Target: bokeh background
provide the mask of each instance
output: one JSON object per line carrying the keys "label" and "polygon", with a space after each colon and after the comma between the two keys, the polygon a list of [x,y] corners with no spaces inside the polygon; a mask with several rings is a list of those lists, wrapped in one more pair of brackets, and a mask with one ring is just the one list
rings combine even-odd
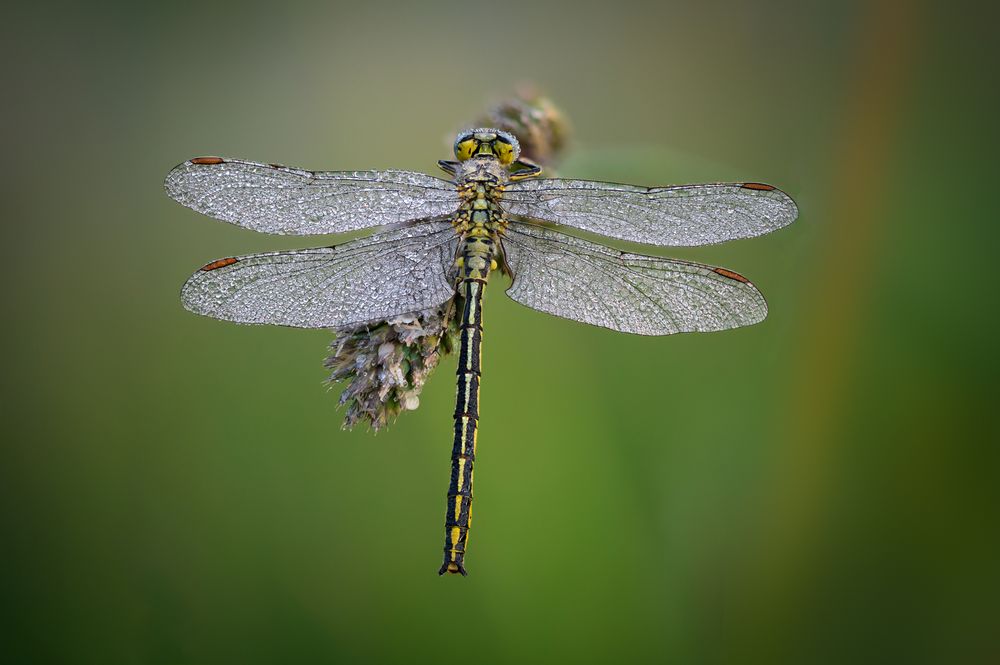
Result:
{"label": "bokeh background", "polygon": [[[997,276],[995,17],[952,2],[632,3],[608,3],[134,3],[22,4],[5,10],[3,132],[4,325],[2,509],[2,648],[7,662],[30,663],[712,663],[988,663],[998,658]],[[231,325],[190,315],[178,304],[178,287],[194,269],[219,255],[323,244],[328,240],[265,237],[204,218],[168,200],[160,185],[169,168],[194,155],[219,154],[317,169],[398,168],[433,171],[453,132],[525,80],[535,82],[567,112],[576,133],[561,174],[651,184],[724,180],[770,181],[794,195],[802,211],[798,223],[769,237],[665,254],[726,266],[749,276],[769,298],[771,315],[761,326],[719,334],[640,339],[553,318],[507,301],[499,279],[487,294],[482,421],[469,578],[438,578],[454,393],[452,366],[437,370],[419,408],[380,434],[341,431],[336,396],[321,385],[328,332]]]}

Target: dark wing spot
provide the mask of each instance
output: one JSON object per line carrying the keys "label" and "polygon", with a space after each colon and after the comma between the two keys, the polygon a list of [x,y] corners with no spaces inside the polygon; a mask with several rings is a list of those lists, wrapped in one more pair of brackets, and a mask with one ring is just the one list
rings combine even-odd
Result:
{"label": "dark wing spot", "polygon": [[772,191],[776,189],[775,187],[770,185],[759,183],[745,183],[741,185],[741,188],[746,189],[760,191]]}
{"label": "dark wing spot", "polygon": [[750,284],[749,280],[743,276],[737,273],[724,268],[713,268],[713,271],[718,274],[727,278],[735,280],[740,282]]}
{"label": "dark wing spot", "polygon": [[205,165],[215,165],[219,164],[224,163],[224,159],[220,157],[209,156],[207,157],[200,157],[189,160],[192,164]]}
{"label": "dark wing spot", "polygon": [[207,272],[228,266],[237,263],[238,259],[234,257],[230,257],[217,260],[209,263],[202,267],[201,270]]}

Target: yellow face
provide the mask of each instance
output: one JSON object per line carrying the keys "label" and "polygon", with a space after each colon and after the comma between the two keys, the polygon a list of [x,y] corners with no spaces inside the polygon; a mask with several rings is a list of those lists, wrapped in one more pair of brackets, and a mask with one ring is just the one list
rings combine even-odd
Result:
{"label": "yellow face", "polygon": [[460,161],[465,161],[477,155],[494,155],[503,166],[510,166],[519,156],[520,149],[516,137],[504,131],[493,129],[477,129],[461,133],[455,141],[455,156]]}

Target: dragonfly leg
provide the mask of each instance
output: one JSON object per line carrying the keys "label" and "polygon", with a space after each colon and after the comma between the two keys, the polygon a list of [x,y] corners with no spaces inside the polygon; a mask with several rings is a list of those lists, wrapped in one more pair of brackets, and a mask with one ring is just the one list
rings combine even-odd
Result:
{"label": "dragonfly leg", "polygon": [[520,158],[511,165],[510,180],[513,181],[534,177],[541,173],[542,167],[525,158]]}

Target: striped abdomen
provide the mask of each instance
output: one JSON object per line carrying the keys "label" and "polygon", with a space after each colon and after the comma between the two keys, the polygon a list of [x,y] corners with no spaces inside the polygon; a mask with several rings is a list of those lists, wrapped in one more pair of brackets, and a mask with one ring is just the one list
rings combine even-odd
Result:
{"label": "striped abdomen", "polygon": [[485,232],[479,233],[474,230],[464,242],[458,287],[458,294],[462,300],[461,342],[457,375],[457,393],[452,460],[445,529],[444,562],[438,574],[455,573],[466,574],[463,562],[471,523],[471,507],[473,495],[473,474],[479,413],[479,398],[482,328],[482,298],[493,260],[493,241]]}

